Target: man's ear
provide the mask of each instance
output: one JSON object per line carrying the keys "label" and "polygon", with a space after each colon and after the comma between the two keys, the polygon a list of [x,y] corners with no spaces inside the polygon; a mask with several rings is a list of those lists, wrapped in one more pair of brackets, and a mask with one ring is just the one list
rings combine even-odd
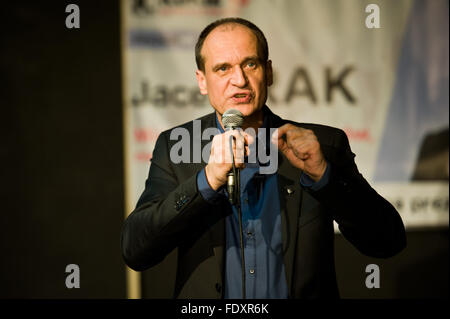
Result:
{"label": "man's ear", "polygon": [[201,95],[207,95],[207,88],[206,81],[206,77],[203,71],[199,70],[196,70],[196,76]]}
{"label": "man's ear", "polygon": [[273,83],[273,78],[272,61],[270,60],[269,59],[266,63],[266,76],[267,86],[271,86]]}

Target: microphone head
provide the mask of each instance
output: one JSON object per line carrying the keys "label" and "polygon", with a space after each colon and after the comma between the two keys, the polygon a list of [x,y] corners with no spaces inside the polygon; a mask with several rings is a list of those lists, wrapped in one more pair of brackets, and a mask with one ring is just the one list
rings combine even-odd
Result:
{"label": "microphone head", "polygon": [[242,127],[244,120],[243,114],[238,110],[236,109],[229,109],[223,113],[222,118],[222,122],[224,126],[225,130],[233,129]]}

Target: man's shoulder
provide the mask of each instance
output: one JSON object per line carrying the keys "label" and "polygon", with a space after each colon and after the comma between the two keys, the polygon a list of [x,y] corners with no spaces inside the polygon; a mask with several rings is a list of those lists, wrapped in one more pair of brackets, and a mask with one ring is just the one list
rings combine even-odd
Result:
{"label": "man's shoulder", "polygon": [[309,129],[315,132],[322,132],[330,134],[341,134],[345,132],[342,129],[335,127],[322,124],[312,123],[298,122],[286,119],[281,118],[275,114],[273,115],[277,116],[281,122],[280,121],[280,126],[286,124],[291,124],[305,129]]}
{"label": "man's shoulder", "polygon": [[342,143],[347,144],[348,139],[346,133],[342,129],[335,127],[322,124],[310,123],[297,122],[289,120],[283,120],[284,124],[288,124],[286,123],[292,124],[299,127],[313,131],[319,141],[322,145],[336,146],[342,144]]}
{"label": "man's shoulder", "polygon": [[290,123],[297,126],[301,127],[305,129],[309,129],[315,132],[321,132],[331,134],[340,134],[345,132],[342,129],[335,127],[322,124],[312,123],[297,122],[288,120],[286,120],[286,123]]}
{"label": "man's shoulder", "polygon": [[190,132],[193,130],[194,124],[196,122],[200,124],[202,130],[207,127],[215,127],[215,112],[213,112],[197,118],[181,124],[175,126],[161,132],[160,135],[170,135],[173,131],[177,129],[182,130],[184,129]]}
{"label": "man's shoulder", "polygon": [[311,123],[298,122],[286,119],[285,119],[274,113],[268,108],[266,107],[268,114],[271,119],[270,123],[275,127],[279,127],[285,124],[290,124],[307,129],[312,130],[315,134],[319,134],[338,135],[345,134],[343,130],[336,127],[329,126],[321,124]]}

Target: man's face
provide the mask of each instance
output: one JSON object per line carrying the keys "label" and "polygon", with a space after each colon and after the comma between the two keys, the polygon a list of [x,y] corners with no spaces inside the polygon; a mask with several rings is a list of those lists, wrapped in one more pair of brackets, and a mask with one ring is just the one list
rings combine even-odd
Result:
{"label": "man's face", "polygon": [[223,114],[227,110],[231,108],[237,109],[245,116],[249,116],[260,110],[266,101],[267,97],[267,87],[272,84],[272,74],[271,61],[261,61],[258,51],[258,40],[251,30],[238,24],[219,26],[208,35],[204,42],[201,53],[205,63],[205,72],[197,70],[196,75],[201,94],[208,95],[210,103],[219,114]]}

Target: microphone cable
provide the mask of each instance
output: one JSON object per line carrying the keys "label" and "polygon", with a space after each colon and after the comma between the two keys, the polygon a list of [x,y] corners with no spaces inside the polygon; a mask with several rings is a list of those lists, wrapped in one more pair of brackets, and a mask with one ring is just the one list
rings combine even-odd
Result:
{"label": "microphone cable", "polygon": [[244,246],[242,218],[240,188],[240,171],[236,169],[233,148],[233,144],[234,136],[230,135],[230,146],[232,161],[232,169],[235,179],[236,183],[236,187],[234,189],[234,194],[230,194],[228,195],[234,198],[229,202],[236,207],[238,211],[239,227],[240,246],[241,256],[241,269],[242,291],[242,299],[246,299],[246,282],[245,261]]}

